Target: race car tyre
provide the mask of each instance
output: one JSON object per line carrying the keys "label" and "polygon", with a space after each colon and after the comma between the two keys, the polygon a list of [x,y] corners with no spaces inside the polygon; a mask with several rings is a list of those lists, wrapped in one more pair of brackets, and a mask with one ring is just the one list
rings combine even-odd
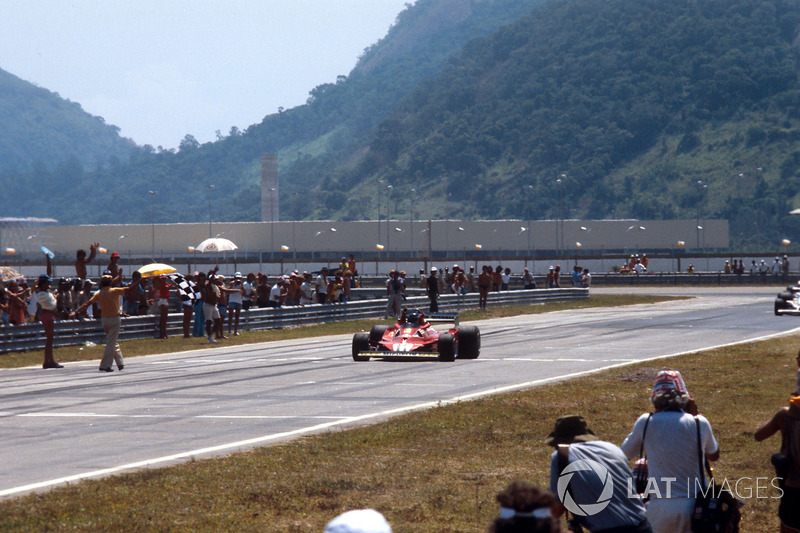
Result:
{"label": "race car tyre", "polygon": [[454,335],[450,334],[441,334],[438,339],[438,360],[449,362],[455,360],[457,353],[457,346]]}
{"label": "race car tyre", "polygon": [[478,359],[480,352],[480,334],[479,329],[475,326],[460,326],[458,329],[458,359]]}
{"label": "race car tyre", "polygon": [[366,333],[356,333],[353,338],[352,351],[353,360],[359,362],[369,361],[370,357],[368,356],[361,356],[360,353],[370,351],[370,336]]}
{"label": "race car tyre", "polygon": [[794,292],[788,291],[782,291],[778,296],[779,299],[788,300],[793,300],[795,296]]}
{"label": "race car tyre", "polygon": [[777,299],[774,303],[774,314],[777,316],[781,316],[782,314],[783,313],[779,313],[779,309],[782,309],[783,307],[779,302]]}
{"label": "race car tyre", "polygon": [[390,326],[384,325],[373,325],[368,336],[370,345],[377,346],[382,339],[384,334],[389,327]]}

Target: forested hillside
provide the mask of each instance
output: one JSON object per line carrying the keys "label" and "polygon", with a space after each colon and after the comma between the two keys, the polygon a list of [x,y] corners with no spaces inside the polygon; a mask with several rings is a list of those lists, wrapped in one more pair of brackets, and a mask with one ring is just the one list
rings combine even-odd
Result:
{"label": "forested hillside", "polygon": [[[497,28],[526,14],[542,0],[419,0],[400,14],[386,37],[365,51],[353,73],[310,90],[308,104],[287,110],[282,109],[243,131],[234,128],[215,142],[201,145],[188,134],[177,151],[158,151],[151,146],[139,147],[129,164],[111,164],[100,170],[73,165],[64,171],[7,174],[8,186],[0,189],[0,198],[25,198],[10,206],[8,214],[50,216],[67,223],[151,222],[151,198],[147,190],[157,190],[157,204],[170,209],[157,209],[156,222],[208,220],[208,186],[214,184],[213,217],[219,220],[260,220],[259,158],[262,153],[280,153],[282,218],[314,216],[317,199],[316,189],[327,174],[368,143],[377,124],[425,79],[438,75],[444,62],[473,38],[492,34]],[[61,189],[67,201],[54,204],[45,198],[32,197],[26,193],[32,180]],[[89,194],[98,208],[87,211],[81,204]]]}
{"label": "forested hillside", "polygon": [[52,170],[60,167],[66,169],[77,166],[93,170],[113,159],[126,162],[135,146],[133,142],[119,137],[119,128],[105,124],[104,119],[87,114],[79,104],[64,100],[56,94],[28,83],[0,69],[0,180],[4,172],[19,171],[29,173],[33,170]]}
{"label": "forested hillside", "polygon": [[95,198],[109,209],[88,212],[71,201],[55,204],[34,198],[17,204],[15,215],[51,216],[67,223],[150,222],[150,190],[157,190],[161,204],[156,222],[208,220],[209,185],[213,183],[213,213],[218,220],[257,220],[259,216],[259,154],[277,152],[280,157],[282,218],[373,219],[377,214],[421,218],[461,217],[466,218],[728,218],[736,246],[775,243],[800,231],[800,224],[787,212],[800,206],[800,36],[800,0],[419,0],[401,14],[387,36],[365,51],[353,73],[313,89],[306,105],[269,115],[260,123],[201,146],[188,134],[177,151],[157,151],[148,146],[137,149],[130,164],[117,160],[99,170],[74,164],[65,171],[15,174],[0,194],[16,199],[34,179],[51,186],[75,182],[68,194]]}
{"label": "forested hillside", "polygon": [[[731,220],[733,242],[778,242],[783,234],[795,232],[800,227],[787,212],[800,205],[800,86],[798,82],[798,36],[800,5],[796,0],[607,0],[603,2],[575,0],[546,3],[524,18],[487,38],[470,42],[438,78],[425,83],[383,124],[358,162],[328,181],[325,193],[351,199],[342,210],[319,213],[323,216],[364,216],[363,202],[352,200],[365,185],[380,180],[393,185],[392,194],[425,191],[413,209],[432,217],[504,218],[617,217],[666,218],[723,217]],[[407,213],[409,202],[400,202],[395,209]]]}

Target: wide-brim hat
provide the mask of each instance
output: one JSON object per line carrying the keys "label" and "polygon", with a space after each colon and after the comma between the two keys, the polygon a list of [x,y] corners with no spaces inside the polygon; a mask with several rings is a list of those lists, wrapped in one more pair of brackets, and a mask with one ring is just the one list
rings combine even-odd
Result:
{"label": "wide-brim hat", "polygon": [[554,429],[545,440],[545,443],[551,446],[557,446],[561,444],[569,444],[575,442],[587,442],[599,439],[589,427],[585,419],[580,415],[567,415],[558,418],[555,423]]}

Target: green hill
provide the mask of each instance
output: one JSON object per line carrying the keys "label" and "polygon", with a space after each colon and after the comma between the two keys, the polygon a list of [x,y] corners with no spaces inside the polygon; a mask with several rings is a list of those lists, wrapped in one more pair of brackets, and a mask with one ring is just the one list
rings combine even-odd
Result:
{"label": "green hill", "polygon": [[[150,222],[150,188],[163,197],[182,199],[156,215],[156,222],[207,220],[209,184],[215,184],[214,217],[223,220],[256,220],[260,217],[259,155],[271,152],[280,154],[282,218],[372,219],[378,214],[435,218],[726,218],[731,221],[732,241],[738,246],[772,245],[800,230],[790,210],[800,206],[800,105],[799,58],[800,0],[419,0],[400,14],[386,37],[368,49],[350,74],[311,90],[307,104],[265,117],[263,122],[201,146],[188,134],[177,151],[157,152],[149,145],[136,150],[129,164],[116,160],[97,170],[66,168],[75,187],[68,194],[84,195],[91,190],[101,205],[124,196],[124,204],[89,213],[69,201],[54,205],[31,198],[25,213],[72,222]],[[64,183],[63,170],[36,175],[50,185]],[[32,176],[22,173],[13,181],[24,185]]]}
{"label": "green hill", "polygon": [[93,116],[83,111],[80,105],[63,99],[56,94],[24,81],[0,69],[0,178],[7,172],[52,170],[61,166],[65,168],[79,166],[92,170],[112,160],[127,161],[135,146],[133,142],[119,137],[119,128],[106,124],[102,118]]}

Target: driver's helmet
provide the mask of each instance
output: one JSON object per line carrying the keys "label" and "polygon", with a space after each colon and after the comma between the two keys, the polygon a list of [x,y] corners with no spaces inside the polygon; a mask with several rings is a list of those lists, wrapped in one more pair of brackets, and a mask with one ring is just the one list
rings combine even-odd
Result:
{"label": "driver's helmet", "polygon": [[406,321],[411,324],[419,324],[422,315],[420,311],[418,310],[411,310],[413,311],[409,311],[406,317]]}

